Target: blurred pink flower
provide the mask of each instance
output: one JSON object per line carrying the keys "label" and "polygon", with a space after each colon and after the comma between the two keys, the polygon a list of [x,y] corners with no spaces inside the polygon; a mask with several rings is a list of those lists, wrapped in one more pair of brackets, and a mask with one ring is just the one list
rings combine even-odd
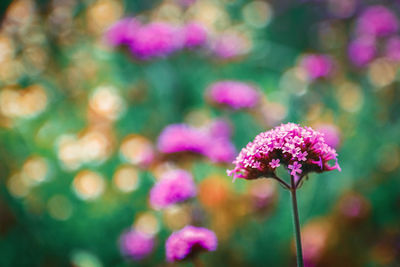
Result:
{"label": "blurred pink flower", "polygon": [[177,203],[182,202],[186,200],[195,196],[197,191],[196,186],[194,182],[191,174],[184,170],[172,170],[163,174],[161,178],[153,187],[150,192],[150,202],[153,208],[158,208],[156,209],[164,208]]}
{"label": "blurred pink flower", "polygon": [[181,48],[183,44],[183,39],[181,34],[178,28],[174,26],[167,23],[161,22],[153,22],[148,24],[141,27],[136,33],[134,40],[130,44],[130,50],[134,56],[140,59],[148,59],[154,57],[158,57],[165,56]]}
{"label": "blurred pink flower", "polygon": [[184,152],[184,151],[197,153],[204,154],[207,146],[208,141],[208,137],[206,132],[200,130],[185,124],[173,124],[166,127],[161,133],[158,139],[158,148],[161,152],[165,153],[169,153]]}
{"label": "blurred pink flower", "polygon": [[370,62],[375,57],[376,51],[376,47],[374,39],[372,39],[367,37],[364,37],[353,40],[349,45],[348,48],[348,55],[352,63],[357,66],[364,66]]}
{"label": "blurred pink flower", "polygon": [[309,78],[312,80],[319,78],[326,77],[330,75],[332,73],[333,69],[333,62],[331,58],[329,56],[320,54],[311,54],[303,57],[300,62],[300,66],[305,70]]}
{"label": "blurred pink flower", "polygon": [[213,102],[217,104],[227,106],[235,110],[245,108],[251,108],[257,105],[260,95],[257,90],[257,89],[250,85],[242,82],[235,81],[229,80],[216,82],[210,85],[206,92],[208,98]]}
{"label": "blurred pink flower", "polygon": [[130,257],[135,260],[140,260],[149,255],[152,251],[154,247],[154,238],[151,236],[136,230],[132,229],[121,235],[120,240],[120,249],[122,253],[126,256]]}
{"label": "blurred pink flower", "polygon": [[194,22],[191,22],[183,27],[183,29],[184,43],[185,47],[190,48],[196,47],[204,45],[207,41],[208,36],[206,28],[202,25],[198,23]]}
{"label": "blurred pink flower", "polygon": [[104,36],[106,42],[111,45],[113,46],[126,45],[130,44],[135,38],[135,36],[137,32],[141,26],[140,22],[137,19],[133,18],[125,18],[120,20],[115,23],[109,28],[107,30]]}
{"label": "blurred pink flower", "polygon": [[206,228],[190,226],[187,226],[182,229],[171,234],[167,240],[165,244],[167,261],[169,262],[180,261],[187,258],[195,256],[197,253],[205,251],[215,251],[218,243],[217,238],[214,232]]}
{"label": "blurred pink flower", "polygon": [[371,6],[364,10],[360,16],[357,21],[356,29],[356,33],[362,36],[381,37],[387,36],[394,33],[398,31],[398,20],[396,16],[392,11],[385,7],[380,5],[374,5],[376,6]]}
{"label": "blurred pink flower", "polygon": [[[163,153],[167,154],[183,152],[192,152],[205,156],[214,162],[231,162],[236,154],[236,149],[229,139],[229,136],[225,138],[226,132],[216,133],[213,124],[204,129],[197,128],[184,124],[173,124],[166,127],[161,133],[158,139],[158,149]],[[230,131],[230,129],[226,129],[225,126],[220,125],[222,131]]]}

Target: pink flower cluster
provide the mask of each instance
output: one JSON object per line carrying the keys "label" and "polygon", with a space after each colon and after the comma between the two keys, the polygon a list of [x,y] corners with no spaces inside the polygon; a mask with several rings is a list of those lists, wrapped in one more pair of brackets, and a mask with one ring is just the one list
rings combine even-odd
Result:
{"label": "pink flower cluster", "polygon": [[124,45],[128,46],[133,56],[143,60],[152,58],[166,56],[172,53],[185,48],[192,48],[204,45],[207,41],[208,35],[206,28],[200,24],[195,22],[188,23],[186,26],[180,27],[164,22],[152,22],[147,24],[143,24],[135,18],[124,18],[112,25],[105,34],[105,38],[108,43],[113,46],[117,46]]}
{"label": "pink flower cluster", "polygon": [[[386,7],[379,5],[374,6],[371,6],[364,10],[358,18],[356,24],[355,34],[356,34],[355,38],[351,41],[348,47],[348,55],[353,64],[360,67],[365,66],[375,58],[378,53],[378,47],[383,46],[377,42],[383,37],[385,38],[397,33],[399,26],[399,22],[395,13],[390,10]],[[398,56],[400,52],[400,48],[396,41],[396,37],[389,39],[385,45],[383,45],[386,49],[385,56],[394,61],[399,61]],[[387,41],[382,38],[383,43]]]}
{"label": "pink flower cluster", "polygon": [[246,83],[230,80],[224,80],[226,81],[221,81],[211,84],[206,91],[207,97],[210,101],[216,104],[226,106],[236,110],[246,108],[251,108],[257,105],[259,100],[260,96],[256,88]]}
{"label": "pink flower cluster", "polygon": [[150,192],[150,202],[153,208],[159,209],[164,208],[176,203],[182,202],[186,200],[195,196],[197,192],[196,187],[191,174],[186,171],[182,170],[172,170],[163,174],[160,180],[153,187]]}
{"label": "pink flower cluster", "polygon": [[380,37],[384,37],[392,34],[398,31],[398,20],[396,16],[392,11],[385,7],[378,5],[374,5],[376,6],[371,6],[365,10],[363,12],[360,16],[357,21],[356,29],[356,33],[363,36]]}
{"label": "pink flower cluster", "polygon": [[171,234],[166,242],[166,253],[167,261],[172,262],[176,261],[180,261],[187,258],[192,257],[196,254],[203,251],[215,251],[218,243],[217,238],[214,232],[206,228],[190,226],[187,226],[182,229],[178,231]]}
{"label": "pink flower cluster", "polygon": [[310,80],[314,80],[320,78],[327,77],[332,73],[333,69],[333,62],[332,60],[329,56],[321,54],[311,54],[303,57],[300,62],[300,67],[304,69],[306,72]]}
{"label": "pink flower cluster", "polygon": [[[233,170],[228,170],[228,175],[234,178],[255,179],[261,177],[268,177],[275,176],[275,169],[281,165],[285,166],[291,175],[297,177],[301,177],[306,175],[310,172],[319,172],[330,171],[336,169],[340,170],[337,160],[337,154],[335,150],[326,144],[322,134],[309,127],[302,127],[293,123],[287,123],[279,126],[269,131],[261,133],[255,137],[254,141],[249,143],[240,153],[234,162],[235,166]],[[330,167],[328,163],[331,160],[335,160],[335,165]]]}
{"label": "pink flower cluster", "polygon": [[216,133],[214,126],[212,125],[206,129],[192,127],[186,124],[173,124],[168,126],[163,130],[158,139],[158,148],[162,153],[169,154],[183,152],[190,152],[203,155],[205,156],[214,162],[231,162],[236,153],[236,149],[229,139],[230,135],[229,130],[226,129],[227,125],[223,126],[219,126],[225,131],[225,135]]}
{"label": "pink flower cluster", "polygon": [[120,249],[122,253],[126,256],[130,257],[135,260],[140,260],[142,259],[151,253],[154,247],[154,237],[133,229],[121,234],[120,241]]}

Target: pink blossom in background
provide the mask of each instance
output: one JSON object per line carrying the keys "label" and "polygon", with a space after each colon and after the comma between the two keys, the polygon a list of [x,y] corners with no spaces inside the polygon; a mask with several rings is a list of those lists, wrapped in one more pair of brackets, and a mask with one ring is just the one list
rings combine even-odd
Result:
{"label": "pink blossom in background", "polygon": [[244,108],[251,108],[257,105],[259,100],[260,96],[256,88],[248,84],[241,82],[229,80],[225,80],[227,81],[222,81],[211,84],[207,90],[206,94],[211,101],[217,104],[227,106],[231,108],[236,110]]}
{"label": "pink blossom in background", "polygon": [[208,36],[207,31],[205,27],[199,23],[193,22],[191,22],[184,26],[183,29],[184,43],[185,47],[190,48],[196,47],[204,45],[207,41]]}
{"label": "pink blossom in background", "polygon": [[140,260],[144,258],[150,254],[153,250],[154,246],[154,237],[136,230],[132,229],[121,235],[119,242],[120,242],[120,249],[122,254],[126,256],[130,257],[135,260]]}
{"label": "pink blossom in background", "polygon": [[125,18],[118,21],[111,26],[106,32],[104,37],[106,42],[111,45],[113,46],[126,45],[130,44],[134,39],[137,32],[141,26],[140,22],[134,18]]}
{"label": "pink blossom in background", "polygon": [[214,232],[208,229],[200,227],[191,226],[187,226],[182,229],[171,234],[167,240],[165,245],[166,253],[166,257],[168,262],[180,261],[185,259],[191,257],[200,252],[207,251],[215,251],[218,243],[217,238]]}
{"label": "pink blossom in background", "polygon": [[[204,129],[200,128],[196,128],[185,124],[173,124],[166,127],[161,133],[158,139],[158,148],[162,153],[167,154],[183,152],[190,152],[199,154],[205,156],[214,162],[231,162],[236,154],[236,149],[229,139],[229,136],[225,137],[228,133],[225,132],[217,133],[215,126],[208,127]],[[231,131],[225,127],[228,125],[217,125],[221,131]]]}
{"label": "pink blossom in background", "polygon": [[208,142],[208,137],[205,132],[185,124],[173,124],[166,127],[161,133],[158,139],[158,149],[163,153],[190,152],[198,153],[200,154],[204,153]]}
{"label": "pink blossom in background", "polygon": [[150,192],[150,202],[153,208],[159,209],[164,208],[177,203],[182,202],[186,200],[195,196],[197,192],[195,184],[191,174],[184,170],[172,170],[163,174],[161,178],[153,187]]}
{"label": "pink blossom in background", "polygon": [[[269,177],[275,175],[276,162],[279,158],[279,163],[288,168],[291,175],[301,177],[306,175],[310,172],[319,172],[330,171],[336,169],[340,170],[337,160],[337,152],[325,142],[322,134],[309,127],[302,127],[293,123],[287,123],[279,126],[269,131],[261,133],[255,137],[254,141],[249,143],[239,154],[234,162],[235,166],[233,170],[228,171],[228,175],[233,176],[233,178],[255,179],[261,177]],[[331,159],[336,162],[334,166],[327,164]]]}
{"label": "pink blossom in background", "polygon": [[174,26],[167,23],[161,22],[153,22],[148,24],[141,27],[136,33],[134,40],[130,44],[130,50],[134,56],[140,59],[149,59],[147,58],[166,56],[175,51],[182,48],[183,43],[183,39],[181,34],[178,28]]}
{"label": "pink blossom in background", "polygon": [[303,57],[300,62],[300,66],[305,70],[308,76],[311,80],[317,79],[318,78],[327,77],[332,73],[333,69],[333,63],[332,59],[328,56],[327,55],[315,54],[311,54]]}
{"label": "pink blossom in background", "polygon": [[387,36],[397,32],[398,28],[398,20],[395,13],[383,6],[377,5],[375,6],[371,6],[364,10],[360,16],[357,21],[356,29],[356,33],[362,36],[381,37]]}
{"label": "pink blossom in background", "polygon": [[400,37],[396,36],[395,37],[391,37],[389,40],[388,38],[385,49],[385,56],[389,59],[396,62],[400,61]]}
{"label": "pink blossom in background", "polygon": [[333,148],[337,148],[340,142],[340,134],[339,130],[336,126],[329,124],[324,124],[316,127],[316,130],[319,132],[323,134],[324,139],[327,144]]}
{"label": "pink blossom in background", "polygon": [[348,55],[351,61],[354,65],[359,66],[359,67],[364,66],[374,59],[376,52],[376,45],[374,40],[370,38],[359,38],[354,40],[349,44],[348,49]]}

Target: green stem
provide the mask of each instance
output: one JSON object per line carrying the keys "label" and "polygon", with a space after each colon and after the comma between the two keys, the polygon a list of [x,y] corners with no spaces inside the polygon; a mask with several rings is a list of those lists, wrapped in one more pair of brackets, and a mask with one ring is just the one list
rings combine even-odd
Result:
{"label": "green stem", "polygon": [[301,238],[300,229],[299,217],[297,204],[296,191],[296,184],[292,175],[291,177],[291,189],[290,189],[292,201],[292,206],[293,210],[292,210],[294,226],[295,230],[296,250],[297,264],[298,267],[302,267],[304,266],[302,252]]}

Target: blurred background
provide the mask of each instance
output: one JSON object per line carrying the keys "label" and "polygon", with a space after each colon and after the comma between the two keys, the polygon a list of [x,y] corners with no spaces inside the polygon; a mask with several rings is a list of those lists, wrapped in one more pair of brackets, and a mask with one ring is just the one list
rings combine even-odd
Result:
{"label": "blurred background", "polygon": [[[66,266],[89,267],[112,266],[166,266],[164,242],[172,232],[188,224],[202,225],[216,232],[219,242],[217,251],[200,255],[206,266],[295,266],[295,259],[289,193],[268,178],[251,181],[239,179],[234,183],[226,173],[238,151],[258,134],[282,123],[293,122],[319,129],[338,153],[342,171],[311,175],[298,192],[304,255],[307,266],[400,266],[400,115],[399,66],[400,58],[400,1],[322,0],[254,0],[134,0],[1,0],[0,5],[0,246],[0,266]],[[159,210],[149,205],[149,190],[165,171],[176,168],[186,169],[193,175],[197,188],[197,197],[186,202]],[[223,136],[215,153],[163,153],[158,140],[165,127],[178,123],[209,135],[214,145]],[[214,83],[227,80],[245,83],[258,93],[253,105],[241,109],[219,102],[208,93]],[[120,249],[120,236],[131,228],[150,235],[155,243],[142,260],[125,254]],[[141,37],[132,44],[125,41],[129,34]],[[139,28],[120,26],[128,19]],[[181,266],[192,266],[189,261]]]}

